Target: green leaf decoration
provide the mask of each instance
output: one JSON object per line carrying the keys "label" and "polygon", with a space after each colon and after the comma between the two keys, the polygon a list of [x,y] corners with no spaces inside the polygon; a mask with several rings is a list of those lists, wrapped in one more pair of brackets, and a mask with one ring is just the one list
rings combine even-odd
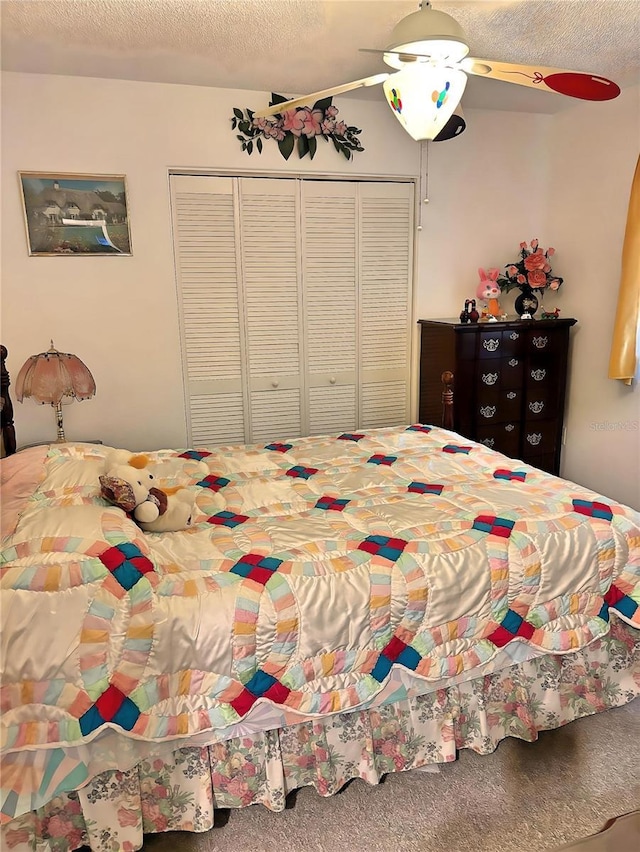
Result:
{"label": "green leaf decoration", "polygon": [[312,108],[314,110],[318,109],[324,111],[332,104],[332,97],[326,97],[315,102]]}
{"label": "green leaf decoration", "polygon": [[[238,131],[235,136],[242,145],[242,149],[251,155],[255,149],[261,154],[264,147],[264,140],[276,139],[280,151],[284,159],[288,160],[296,147],[300,159],[309,154],[311,160],[317,154],[318,139],[322,138],[326,142],[332,141],[335,150],[348,160],[352,159],[353,151],[364,151],[357,134],[361,132],[356,126],[345,126],[344,135],[338,135],[335,130],[339,122],[335,117],[338,109],[332,109],[330,114],[326,114],[332,103],[332,97],[320,98],[312,107],[298,107],[292,112],[311,109],[320,113],[318,132],[310,136],[304,135],[296,136],[285,125],[285,119],[281,113],[266,120],[255,121],[255,112],[247,108],[243,111],[238,108],[233,108],[233,116],[230,120],[232,131]],[[272,92],[270,106],[284,103],[290,98]],[[278,134],[284,138],[278,139]]]}
{"label": "green leaf decoration", "polygon": [[278,141],[278,145],[281,153],[285,160],[288,160],[293,150],[294,146],[295,137],[290,133],[285,136],[284,140]]}
{"label": "green leaf decoration", "polygon": [[309,140],[306,136],[302,135],[298,139],[298,153],[300,158],[303,158],[309,151]]}

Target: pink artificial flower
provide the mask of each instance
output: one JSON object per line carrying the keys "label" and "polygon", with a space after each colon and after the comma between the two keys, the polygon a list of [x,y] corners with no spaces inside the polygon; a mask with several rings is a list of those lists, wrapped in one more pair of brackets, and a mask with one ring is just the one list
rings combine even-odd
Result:
{"label": "pink artificial flower", "polygon": [[304,109],[299,111],[302,117],[303,125],[302,133],[308,137],[312,137],[321,134],[321,124],[323,116],[321,110],[314,110]]}
{"label": "pink artificial flower", "polygon": [[533,288],[540,288],[546,286],[547,279],[546,275],[542,269],[534,269],[529,271],[527,276],[529,285]]}
{"label": "pink artificial flower", "polygon": [[551,270],[551,266],[547,263],[546,263],[543,268],[543,270],[545,273],[549,273]]}
{"label": "pink artificial flower", "polygon": [[539,240],[535,239],[531,241],[530,245],[533,250],[535,250],[538,246],[538,241]]}
{"label": "pink artificial flower", "polygon": [[507,268],[507,274],[511,277],[512,277],[516,276],[518,272],[517,267],[516,267],[512,265]]}
{"label": "pink artificial flower", "polygon": [[547,255],[550,257],[554,255],[555,253],[555,248],[551,247],[547,249]]}
{"label": "pink artificial flower", "polygon": [[337,115],[339,111],[337,107],[336,107],[332,105],[326,109],[326,115],[331,118],[333,118]]}
{"label": "pink artificial flower", "polygon": [[527,249],[527,243],[525,242],[521,242],[520,245],[520,249]]}
{"label": "pink artificial flower", "polygon": [[524,260],[524,266],[527,271],[538,270],[542,270],[546,263],[546,259],[543,253],[536,252],[527,256]]}
{"label": "pink artificial flower", "polygon": [[517,277],[517,281],[519,284],[523,284],[526,283],[526,279],[524,275],[522,274],[518,274]]}
{"label": "pink artificial flower", "polygon": [[285,132],[291,132],[293,135],[298,137],[302,135],[304,123],[301,113],[307,110],[290,109],[283,113],[283,120],[282,127]]}
{"label": "pink artificial flower", "polygon": [[550,289],[553,290],[558,290],[560,285],[560,283],[557,279],[553,279],[549,284]]}

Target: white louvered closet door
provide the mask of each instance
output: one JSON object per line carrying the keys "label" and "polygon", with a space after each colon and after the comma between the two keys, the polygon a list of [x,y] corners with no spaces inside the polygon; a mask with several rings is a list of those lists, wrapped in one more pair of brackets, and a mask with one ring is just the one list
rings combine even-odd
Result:
{"label": "white louvered closet door", "polygon": [[308,390],[309,434],[326,434],[354,430],[357,423],[357,208],[357,183],[314,180],[302,181],[302,273],[304,296],[304,331],[306,346],[306,383]]}
{"label": "white louvered closet door", "polygon": [[245,442],[247,404],[246,406],[243,363],[244,357],[239,304],[238,246],[232,178],[205,176],[171,176],[171,186],[179,307],[180,311],[188,436],[191,445],[203,446]]}
{"label": "white louvered closet door", "polygon": [[310,434],[326,434],[399,424],[409,421],[414,184],[289,178],[227,178],[208,176],[171,176],[171,185],[189,444],[197,446],[270,441]]}
{"label": "white louvered closet door", "polygon": [[299,181],[291,179],[240,178],[239,182],[239,214],[248,366],[250,442],[261,442],[300,436],[309,432],[303,416],[302,353],[302,305],[300,256]]}
{"label": "white louvered closet door", "polygon": [[413,184],[364,182],[359,184],[359,292],[360,296],[359,329],[360,370],[359,377],[359,428],[372,428],[396,425],[407,422],[410,416],[411,323],[414,194]]}

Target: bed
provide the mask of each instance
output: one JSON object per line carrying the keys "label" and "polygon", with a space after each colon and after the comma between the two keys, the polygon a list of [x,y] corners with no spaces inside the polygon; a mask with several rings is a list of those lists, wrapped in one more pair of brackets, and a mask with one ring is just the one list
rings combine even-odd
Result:
{"label": "bed", "polygon": [[69,443],[33,447],[3,459],[2,627],[3,631],[1,845],[7,850],[139,850],[145,833],[179,830],[201,832],[212,828],[215,810],[260,803],[277,812],[291,791],[312,784],[323,797],[336,793],[353,777],[376,784],[383,775],[453,761],[462,747],[489,754],[508,735],[534,741],[539,732],[632,701],[640,694],[640,516],[628,507],[490,450],[441,427],[414,425],[240,447],[164,450],[148,454],[159,485],[193,488],[197,508],[191,527],[176,533],[144,534],[125,512],[101,499],[98,478],[108,463],[111,447]]}

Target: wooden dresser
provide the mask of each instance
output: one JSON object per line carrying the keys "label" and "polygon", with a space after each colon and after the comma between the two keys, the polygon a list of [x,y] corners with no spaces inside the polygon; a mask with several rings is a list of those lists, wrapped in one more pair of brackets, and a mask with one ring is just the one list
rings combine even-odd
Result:
{"label": "wooden dresser", "polygon": [[558,476],[560,466],[569,338],[570,327],[576,323],[575,319],[564,318],[549,320],[517,320],[492,323],[463,324],[455,320],[420,320],[421,334],[419,420],[424,423],[440,424],[442,419],[442,372],[449,370],[454,374],[453,415],[454,430],[465,436]]}

